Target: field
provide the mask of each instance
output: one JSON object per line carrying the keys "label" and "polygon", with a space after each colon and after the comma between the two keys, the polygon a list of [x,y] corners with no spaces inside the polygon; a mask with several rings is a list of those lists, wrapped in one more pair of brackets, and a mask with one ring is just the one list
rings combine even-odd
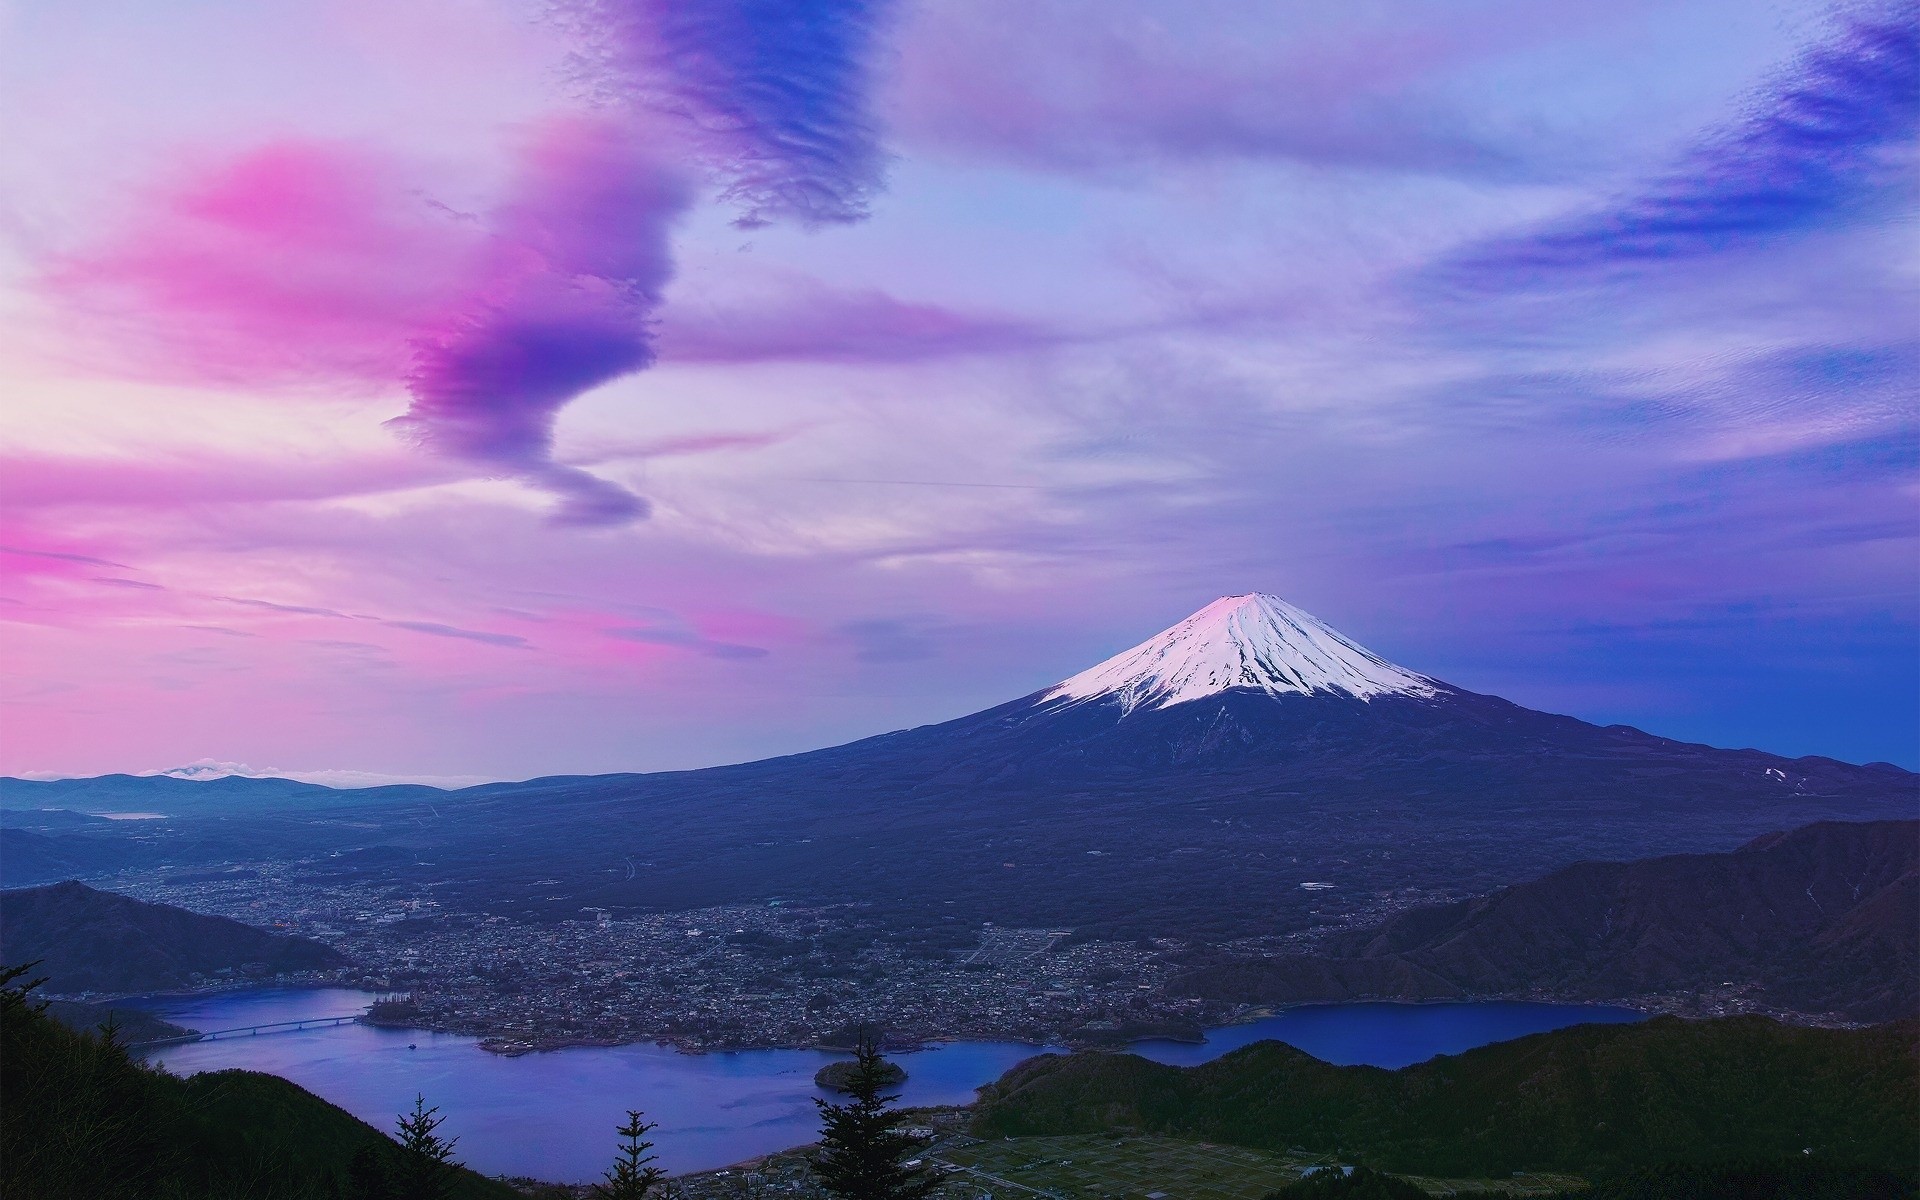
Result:
{"label": "field", "polygon": [[[927,1155],[931,1161],[961,1169],[950,1173],[949,1194],[957,1198],[1007,1200],[1049,1197],[1058,1200],[1258,1200],[1332,1160],[1308,1154],[1277,1154],[1237,1147],[1152,1136],[1080,1136],[948,1141]],[[1531,1176],[1505,1180],[1450,1180],[1412,1176],[1410,1180],[1436,1196],[1492,1193],[1510,1196],[1544,1196],[1581,1182],[1568,1176]]]}

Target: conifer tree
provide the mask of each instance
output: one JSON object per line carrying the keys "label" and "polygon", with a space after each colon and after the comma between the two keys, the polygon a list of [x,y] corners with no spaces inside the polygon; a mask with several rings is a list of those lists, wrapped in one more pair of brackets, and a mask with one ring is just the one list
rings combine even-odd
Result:
{"label": "conifer tree", "polygon": [[889,1107],[899,1095],[883,1093],[889,1081],[888,1066],[871,1036],[862,1036],[856,1047],[854,1070],[843,1086],[850,1099],[843,1105],[816,1098],[823,1122],[820,1148],[812,1160],[813,1169],[827,1192],[844,1200],[922,1200],[937,1191],[940,1181],[925,1167],[904,1165],[916,1142],[899,1128],[903,1115]]}
{"label": "conifer tree", "polygon": [[644,1121],[640,1110],[628,1110],[626,1123],[617,1130],[622,1140],[618,1156],[612,1168],[604,1174],[605,1183],[593,1185],[593,1196],[598,1200],[646,1200],[667,1178],[666,1172],[654,1165],[659,1157],[652,1153],[653,1143],[645,1138],[657,1125]]}
{"label": "conifer tree", "polygon": [[438,1109],[424,1106],[424,1095],[417,1095],[415,1108],[411,1114],[402,1114],[397,1121],[399,1151],[392,1179],[392,1191],[398,1200],[448,1200],[459,1163],[451,1157],[457,1138],[442,1138],[436,1131],[445,1119],[438,1115]]}

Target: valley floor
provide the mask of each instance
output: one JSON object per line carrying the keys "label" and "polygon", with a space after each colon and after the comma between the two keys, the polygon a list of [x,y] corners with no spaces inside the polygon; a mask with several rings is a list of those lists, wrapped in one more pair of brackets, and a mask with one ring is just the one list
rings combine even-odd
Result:
{"label": "valley floor", "polygon": [[[957,1200],[1258,1200],[1318,1169],[1338,1166],[1335,1160],[1301,1151],[1282,1154],[1177,1138],[1120,1133],[1080,1136],[979,1139],[962,1132],[964,1112],[950,1112],[929,1120],[943,1131],[921,1156],[946,1178],[945,1196]],[[802,1154],[796,1150],[721,1171],[686,1176],[677,1181],[683,1200],[736,1200],[765,1193],[809,1195]],[[1546,1197],[1585,1186],[1579,1177],[1561,1174],[1529,1174],[1507,1179],[1449,1179],[1403,1176],[1432,1196]]]}

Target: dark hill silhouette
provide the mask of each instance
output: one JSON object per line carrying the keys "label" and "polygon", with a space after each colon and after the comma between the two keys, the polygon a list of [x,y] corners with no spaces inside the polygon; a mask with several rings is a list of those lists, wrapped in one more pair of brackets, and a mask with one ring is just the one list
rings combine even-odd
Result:
{"label": "dark hill silhouette", "polygon": [[1198,995],[1245,1002],[1274,1003],[1359,999],[1431,999],[1541,991],[1573,998],[1606,999],[1661,992],[1706,990],[1728,980],[1751,986],[1757,999],[1784,1010],[1864,1021],[1886,1020],[1920,1013],[1920,821],[1815,824],[1789,833],[1766,835],[1730,854],[1669,856],[1627,863],[1580,863],[1536,880],[1467,901],[1410,911],[1379,926],[1330,938],[1320,954],[1207,966],[1180,981]]}
{"label": "dark hill silhouette", "polygon": [[[119,1045],[59,1025],[22,986],[17,971],[0,972],[0,1194],[22,1200],[179,1200],[220,1197],[230,1200],[329,1200],[366,1193],[352,1186],[355,1159],[374,1155],[393,1162],[399,1149],[380,1131],[285,1079],[257,1072],[226,1070],[181,1078],[136,1062]],[[512,1200],[520,1192],[463,1168],[454,1173],[447,1200]]]}
{"label": "dark hill silhouette", "polygon": [[241,975],[308,971],[344,965],[347,961],[338,951],[309,939],[273,934],[230,919],[202,915],[169,905],[149,903],[70,881],[59,884],[0,892],[0,961],[12,963],[39,962],[34,974],[46,977],[48,992],[132,993],[182,987],[211,980],[223,971]]}

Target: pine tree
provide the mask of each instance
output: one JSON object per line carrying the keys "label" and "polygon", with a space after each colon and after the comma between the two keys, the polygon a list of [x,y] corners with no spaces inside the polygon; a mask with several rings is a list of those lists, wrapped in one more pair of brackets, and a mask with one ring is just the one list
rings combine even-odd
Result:
{"label": "pine tree", "polygon": [[597,1200],[644,1200],[668,1178],[666,1172],[654,1165],[658,1156],[652,1153],[653,1144],[645,1138],[657,1125],[643,1121],[643,1113],[638,1110],[627,1110],[628,1122],[617,1130],[623,1141],[613,1167],[605,1173],[605,1184],[594,1184],[592,1191]]}
{"label": "pine tree", "polygon": [[863,1036],[855,1049],[854,1071],[843,1087],[851,1099],[843,1105],[815,1099],[823,1120],[820,1148],[812,1160],[813,1169],[829,1194],[849,1200],[921,1200],[938,1190],[939,1180],[924,1166],[906,1167],[905,1160],[916,1142],[899,1129],[903,1116],[888,1107],[899,1098],[897,1094],[882,1094],[889,1081],[888,1066],[871,1037]]}
{"label": "pine tree", "polygon": [[411,1114],[402,1114],[397,1121],[399,1151],[392,1179],[392,1193],[399,1200],[448,1200],[459,1163],[452,1158],[456,1138],[441,1138],[436,1131],[445,1119],[437,1115],[438,1109],[424,1106],[424,1095],[417,1095],[415,1108]]}

